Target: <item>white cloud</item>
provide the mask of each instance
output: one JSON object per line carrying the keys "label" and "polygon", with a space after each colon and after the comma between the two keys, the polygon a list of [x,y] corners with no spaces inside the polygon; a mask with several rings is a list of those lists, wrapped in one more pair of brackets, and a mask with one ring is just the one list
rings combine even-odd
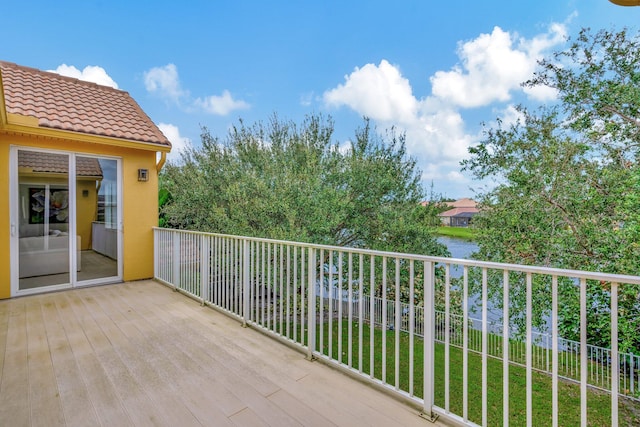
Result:
{"label": "white cloud", "polygon": [[205,112],[211,114],[224,116],[235,110],[246,109],[250,108],[250,104],[242,100],[238,100],[234,99],[228,90],[224,90],[221,95],[213,95],[201,98],[192,99],[189,91],[183,88],[180,81],[176,65],[170,63],[164,66],[152,68],[144,73],[144,80],[145,86],[148,92],[156,94],[179,105],[183,105],[185,110],[191,112],[194,108]]}
{"label": "white cloud", "polygon": [[314,98],[314,93],[313,91],[302,94],[300,97],[300,105],[304,107],[310,107]]}
{"label": "white cloud", "polygon": [[172,148],[171,152],[167,158],[174,160],[179,158],[180,154],[191,142],[189,138],[184,137],[180,135],[180,132],[178,127],[172,124],[163,123],[159,123],[158,127],[172,144]]}
{"label": "white cloud", "polygon": [[[561,24],[552,24],[547,32],[528,40],[519,37],[514,33],[507,32],[498,27],[494,28],[491,34],[482,34],[475,39],[458,45],[458,56],[463,64],[454,66],[450,71],[438,71],[431,78],[433,95],[454,105],[466,108],[484,106],[496,101],[506,102],[510,100],[513,91],[520,89],[520,84],[532,76],[538,61],[550,49],[565,41],[567,35],[565,26]],[[537,88],[523,90],[526,94],[537,100],[552,100],[556,95],[553,90]]]}
{"label": "white cloud", "polygon": [[85,81],[92,82],[101,85],[107,86],[118,89],[118,85],[107,73],[104,68],[97,66],[87,66],[81,71],[74,66],[65,64],[61,64],[54,70],[47,70],[67,77],[70,77]]}
{"label": "white cloud", "polygon": [[[509,105],[501,111],[498,111],[498,116],[502,123],[503,128],[507,128],[513,125],[517,124],[518,121],[523,121],[525,117],[514,105]],[[498,124],[492,122],[491,125],[494,126]]]}
{"label": "white cloud", "polygon": [[[468,157],[468,148],[479,141],[481,136],[478,130],[470,133],[460,111],[464,108],[487,106],[498,102],[503,103],[509,101],[515,92],[523,93],[531,99],[542,101],[554,99],[557,95],[554,90],[547,88],[522,88],[520,83],[532,77],[539,60],[552,49],[564,42],[566,38],[566,29],[564,24],[552,24],[546,32],[529,39],[525,39],[496,27],[491,34],[481,34],[476,39],[460,44],[458,48],[460,63],[448,71],[438,71],[431,78],[432,94],[421,99],[414,96],[410,81],[403,75],[398,67],[383,59],[379,64],[369,64],[355,68],[351,74],[345,76],[344,82],[324,92],[322,99],[327,107],[337,108],[345,106],[374,120],[381,128],[395,126],[406,133],[409,153],[417,159],[418,165],[423,171],[422,178],[424,182],[439,181],[439,185],[465,193],[476,183],[460,171],[460,161]],[[515,123],[520,114],[510,105],[496,111],[505,124]]]}
{"label": "white cloud", "polygon": [[327,105],[335,107],[345,105],[375,120],[387,122],[402,122],[408,118],[415,116],[418,104],[412,93],[412,88],[407,79],[402,76],[399,69],[383,59],[378,66],[374,64],[367,64],[361,68],[356,67],[352,73],[345,77],[345,83],[324,93],[323,98]]}
{"label": "white cloud", "polygon": [[161,67],[155,67],[144,73],[144,80],[145,86],[148,92],[157,94],[162,97],[166,98],[177,103],[183,97],[189,95],[181,87],[178,75],[177,67],[173,64],[168,64]]}
{"label": "white cloud", "polygon": [[198,106],[208,113],[224,116],[228,114],[232,111],[246,109],[250,108],[250,105],[246,101],[233,99],[232,95],[228,90],[224,90],[221,96],[213,95],[203,99],[199,98],[194,101],[194,105]]}
{"label": "white cloud", "polygon": [[464,132],[464,122],[458,112],[448,107],[439,100],[432,97],[419,100],[413,95],[410,83],[401,73],[399,69],[383,59],[378,66],[369,63],[361,68],[356,68],[353,73],[345,77],[345,83],[324,93],[323,98],[328,106],[347,106],[360,114],[370,117],[384,127],[396,126],[407,134],[408,147],[413,155],[426,162],[429,158],[438,159],[459,158],[466,155],[469,139]]}

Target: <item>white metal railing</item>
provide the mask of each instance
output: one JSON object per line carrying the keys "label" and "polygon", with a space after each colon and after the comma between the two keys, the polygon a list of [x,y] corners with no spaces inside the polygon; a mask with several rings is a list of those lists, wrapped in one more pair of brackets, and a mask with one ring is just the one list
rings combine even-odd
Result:
{"label": "white metal railing", "polygon": [[[154,265],[156,279],[300,349],[311,359],[321,359],[421,406],[426,417],[441,416],[470,425],[509,424],[510,394],[522,392],[527,426],[533,425],[533,387],[540,369],[551,373],[550,408],[536,408],[536,418],[547,415],[551,425],[559,425],[559,378],[566,375],[579,383],[580,424],[587,425],[587,398],[593,375],[604,376],[597,386],[610,391],[611,424],[617,425],[620,382],[610,380],[619,376],[622,367],[618,346],[618,289],[623,286],[640,284],[640,277],[615,275],[414,255],[155,228]],[[611,284],[611,349],[597,357],[611,360],[605,365],[594,363],[586,333],[587,311],[587,283],[592,280]],[[580,288],[580,342],[576,344],[561,339],[558,334],[558,280],[571,277]],[[532,327],[534,282],[542,279],[550,295],[551,329],[549,341],[541,345]],[[509,307],[512,290],[525,290],[526,337],[522,342],[497,338],[498,331],[511,331]],[[502,308],[501,326],[491,325],[488,316],[490,287],[500,289]],[[502,414],[489,414],[488,386],[502,383],[501,402]],[[481,319],[471,319],[468,297],[473,283],[479,283]],[[450,272],[453,267],[464,269],[461,286],[452,284]],[[522,369],[526,379],[524,387],[513,383],[509,374]],[[444,314],[435,311],[436,293],[443,296]],[[461,290],[461,307],[455,307],[450,294]],[[488,370],[489,363],[501,363],[501,374]],[[444,266],[445,276],[435,280],[438,266]],[[571,375],[566,374],[566,365],[573,367]],[[560,360],[570,355],[571,363]],[[463,316],[453,316],[459,309]]]}
{"label": "white metal railing", "polygon": [[[611,390],[612,364],[611,349],[587,344],[589,366],[588,385],[607,391]],[[618,389],[620,395],[636,400],[640,400],[640,355],[620,352],[619,357],[620,372]],[[559,377],[570,381],[579,382],[580,342],[558,337],[559,361]],[[551,358],[552,338],[551,334],[532,330],[533,350],[533,369],[551,375]],[[502,347],[501,343],[503,338],[502,323],[497,321],[488,321],[488,356],[502,360]],[[476,353],[482,353],[482,320],[474,317],[469,317],[469,350]],[[463,316],[450,313],[449,344],[462,349],[463,345],[462,323]],[[510,337],[509,350],[509,360],[512,364],[524,366],[526,354],[526,342]],[[435,310],[435,341],[445,343],[445,312]],[[414,329],[416,336],[423,337],[424,323],[423,307],[415,307]],[[409,332],[409,304],[403,302],[400,306],[401,312],[401,322],[399,328],[402,332]],[[382,327],[382,298],[374,297],[373,319],[377,327]],[[387,300],[387,317],[395,319],[395,303]],[[365,295],[362,302],[365,308],[370,306],[369,296]],[[367,323],[371,320],[369,311],[364,311],[364,319]],[[354,310],[358,310],[359,301],[354,301]],[[396,325],[388,324],[389,329],[395,329]]]}

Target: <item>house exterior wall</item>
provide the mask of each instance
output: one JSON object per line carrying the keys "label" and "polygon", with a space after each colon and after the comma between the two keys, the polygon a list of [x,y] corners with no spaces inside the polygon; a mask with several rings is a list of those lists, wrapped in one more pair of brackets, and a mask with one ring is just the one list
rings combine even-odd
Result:
{"label": "house exterior wall", "polygon": [[[0,209],[0,299],[9,298],[11,294],[10,227],[10,174],[9,170],[10,150],[11,145],[26,147],[118,157],[122,158],[123,248],[123,280],[128,281],[153,277],[153,234],[152,227],[157,226],[158,218],[158,178],[155,165],[156,159],[156,151],[102,144],[90,143],[54,138],[7,134],[0,132],[0,199],[6,203]],[[148,169],[150,179],[146,182],[138,182],[138,168]]]}

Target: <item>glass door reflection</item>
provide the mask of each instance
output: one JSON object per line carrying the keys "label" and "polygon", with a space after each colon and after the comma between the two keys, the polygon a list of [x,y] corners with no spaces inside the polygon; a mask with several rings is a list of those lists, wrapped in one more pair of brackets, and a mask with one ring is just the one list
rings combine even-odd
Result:
{"label": "glass door reflection", "polygon": [[70,241],[69,218],[70,209],[69,202],[69,156],[64,154],[45,153],[25,150],[18,150],[18,202],[19,216],[18,231],[19,263],[18,267],[19,281],[18,288],[22,290],[59,285],[70,284]]}
{"label": "glass door reflection", "polygon": [[77,259],[78,270],[77,279],[80,284],[102,282],[106,280],[119,278],[119,264],[118,250],[119,246],[118,171],[118,160],[112,159],[80,156],[76,156],[76,230],[80,244]]}

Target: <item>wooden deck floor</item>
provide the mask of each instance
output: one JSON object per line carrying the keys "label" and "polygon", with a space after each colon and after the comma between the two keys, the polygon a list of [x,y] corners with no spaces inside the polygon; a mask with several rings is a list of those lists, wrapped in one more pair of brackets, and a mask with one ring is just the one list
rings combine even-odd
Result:
{"label": "wooden deck floor", "polygon": [[197,426],[240,425],[247,426],[332,425],[355,426],[432,426],[418,416],[418,412],[373,389],[321,364],[306,361],[301,354],[249,328],[243,328],[235,321],[152,281],[145,281],[60,292],[0,301],[0,424],[8,426],[128,426]]}

